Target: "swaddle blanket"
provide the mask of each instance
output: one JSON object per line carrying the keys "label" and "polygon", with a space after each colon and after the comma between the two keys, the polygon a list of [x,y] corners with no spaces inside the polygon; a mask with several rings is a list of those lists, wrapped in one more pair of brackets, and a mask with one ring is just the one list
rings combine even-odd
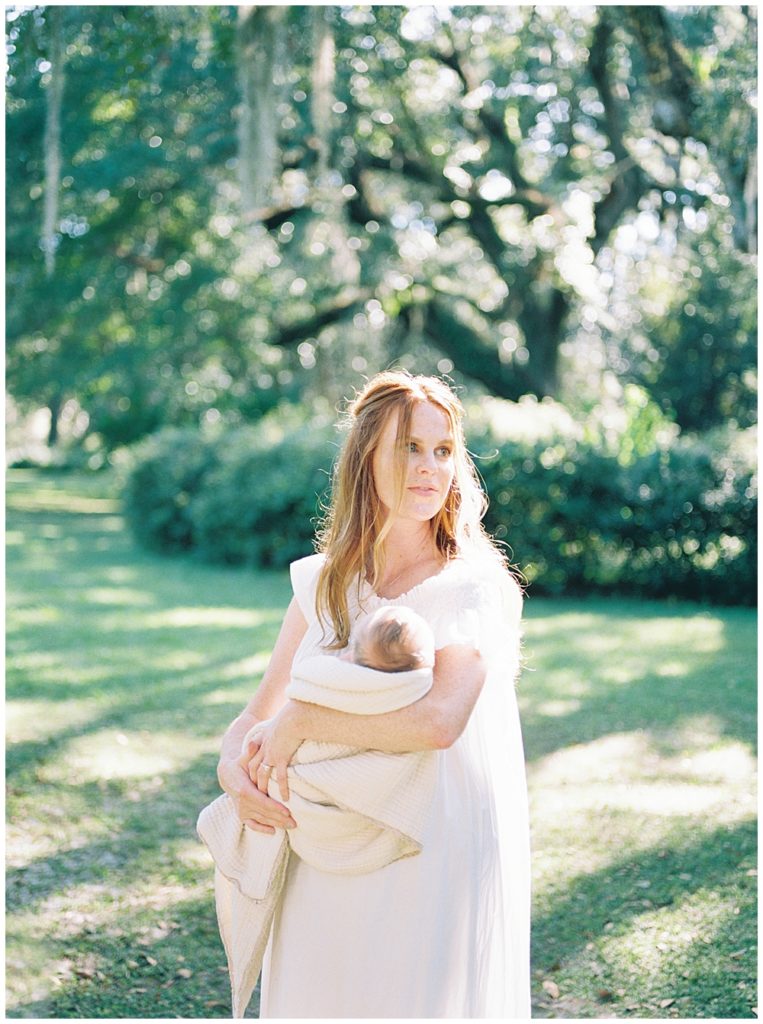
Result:
{"label": "swaddle blanket", "polygon": [[[396,860],[419,853],[435,783],[436,760],[433,752],[393,754],[307,740],[300,745],[288,770],[290,798],[287,803],[298,828],[266,834],[246,828],[236,814],[232,800],[225,793],[200,812],[196,831],[209,849],[215,863],[215,900],[219,927],[228,960],[234,1017],[243,1017],[261,969],[263,956],[284,882],[289,856],[292,851],[313,867],[329,872],[359,874],[373,871]],[[372,670],[327,654],[300,660],[285,691],[288,697],[356,714],[378,714],[404,707],[422,697],[433,685],[430,668],[394,673]],[[275,778],[270,781],[270,796],[281,799]]]}

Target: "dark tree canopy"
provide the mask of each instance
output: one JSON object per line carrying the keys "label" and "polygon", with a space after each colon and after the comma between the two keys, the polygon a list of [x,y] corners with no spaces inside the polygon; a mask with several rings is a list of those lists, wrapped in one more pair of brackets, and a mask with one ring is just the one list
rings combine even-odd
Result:
{"label": "dark tree canopy", "polygon": [[605,372],[641,384],[681,427],[696,431],[731,418],[746,426],[754,417],[754,251],[756,234],[755,8],[749,7],[188,7],[73,7],[12,9],[8,12],[7,167],[8,385],[18,402],[51,408],[53,425],[66,401],[75,400],[107,448],[140,437],[163,423],[256,419],[280,399],[340,394],[349,374],[399,361],[423,370],[435,367],[505,398],[548,395],[575,402],[581,384],[594,396]]}

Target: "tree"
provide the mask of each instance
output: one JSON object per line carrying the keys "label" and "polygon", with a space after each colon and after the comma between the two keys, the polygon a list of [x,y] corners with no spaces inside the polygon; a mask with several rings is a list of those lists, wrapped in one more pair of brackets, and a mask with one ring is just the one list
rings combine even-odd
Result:
{"label": "tree", "polygon": [[[685,261],[679,290],[690,290],[712,234],[721,238],[718,256],[732,275],[749,273],[755,229],[754,8],[288,7],[33,8],[11,11],[8,99],[8,381],[17,398],[52,405],[51,383],[85,409],[107,447],[144,434],[162,422],[255,418],[284,396],[339,396],[349,367],[357,372],[398,359],[425,370],[434,366],[509,399],[529,393],[575,399],[582,367],[591,366],[594,393],[604,361],[648,386],[662,406],[688,425],[706,415],[677,400],[666,353],[646,372],[623,329],[672,251]],[[55,280],[46,280],[44,253],[29,225],[42,225],[45,108],[39,60],[49,58],[53,10],[59,10],[67,49],[67,84],[62,110],[62,170]],[[750,409],[750,315],[720,317],[713,339],[744,333],[733,355],[712,362]],[[688,329],[671,341],[672,353],[707,345]]]}

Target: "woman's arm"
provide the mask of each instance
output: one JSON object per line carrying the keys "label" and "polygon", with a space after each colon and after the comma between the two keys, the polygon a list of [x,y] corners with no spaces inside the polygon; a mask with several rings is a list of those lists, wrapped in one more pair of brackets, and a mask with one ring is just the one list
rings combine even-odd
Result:
{"label": "woman's arm", "polygon": [[295,728],[301,738],[341,743],[391,752],[407,752],[428,749],[441,749],[451,746],[463,731],[481,690],[485,677],[485,667],[479,652],[470,646],[452,645],[436,652],[433,686],[425,696],[411,705],[388,713],[369,715],[359,715],[337,712],[317,705],[290,701],[287,705],[295,704]]}
{"label": "woman's arm", "polygon": [[266,792],[267,780],[261,782],[257,773],[261,764],[272,765],[279,780],[285,777],[286,767],[297,746],[306,739],[337,743],[390,752],[405,752],[445,748],[453,744],[464,729],[484,682],[486,672],[484,663],[478,651],[467,645],[450,645],[436,653],[433,687],[423,698],[404,708],[377,715],[357,715],[337,711],[313,704],[288,700],[271,724],[264,727],[260,745],[249,764],[251,773]]}
{"label": "woman's arm", "polygon": [[294,597],[288,608],[268,665],[256,693],[242,712],[228,728],[223,738],[217,773],[220,786],[234,801],[239,816],[248,826],[256,830],[272,833],[274,829],[293,822],[287,808],[258,790],[251,780],[247,771],[248,757],[241,754],[241,745],[245,735],[251,727],[264,719],[274,716],[284,704],[284,692],[289,679],[294,655],[307,629],[307,623]]}

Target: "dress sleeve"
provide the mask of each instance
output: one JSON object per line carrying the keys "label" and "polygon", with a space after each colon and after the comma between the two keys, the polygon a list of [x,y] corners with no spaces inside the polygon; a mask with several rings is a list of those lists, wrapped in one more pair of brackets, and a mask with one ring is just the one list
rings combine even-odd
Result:
{"label": "dress sleeve", "polygon": [[290,563],[290,574],[293,592],[301,611],[308,623],[314,622],[317,616],[315,603],[318,577],[324,561],[324,554],[315,554]]}
{"label": "dress sleeve", "polygon": [[510,637],[519,636],[522,600],[518,585],[510,578],[503,580],[468,578],[460,581],[441,595],[441,600],[431,622],[435,638],[435,648],[440,649],[452,645],[465,645],[474,647],[487,657],[498,648],[505,646]]}

